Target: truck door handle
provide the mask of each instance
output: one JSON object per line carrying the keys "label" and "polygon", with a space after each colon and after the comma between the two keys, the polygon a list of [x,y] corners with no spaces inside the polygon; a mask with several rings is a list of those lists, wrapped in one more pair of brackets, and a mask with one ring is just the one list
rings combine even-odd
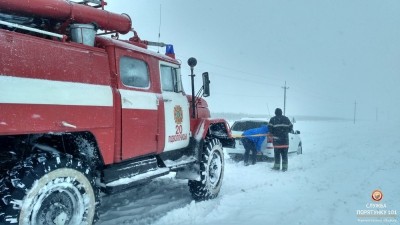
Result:
{"label": "truck door handle", "polygon": [[126,103],[132,105],[132,102],[128,99],[124,97],[123,98],[123,103]]}
{"label": "truck door handle", "polygon": [[164,99],[164,102],[172,102],[172,100],[170,99]]}

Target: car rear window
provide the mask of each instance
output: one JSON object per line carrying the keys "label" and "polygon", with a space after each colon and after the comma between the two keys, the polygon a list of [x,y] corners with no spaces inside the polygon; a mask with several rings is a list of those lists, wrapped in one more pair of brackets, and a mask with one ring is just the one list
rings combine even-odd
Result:
{"label": "car rear window", "polygon": [[236,131],[244,131],[250,129],[261,127],[263,125],[268,125],[268,122],[264,121],[236,121],[232,126],[231,130]]}

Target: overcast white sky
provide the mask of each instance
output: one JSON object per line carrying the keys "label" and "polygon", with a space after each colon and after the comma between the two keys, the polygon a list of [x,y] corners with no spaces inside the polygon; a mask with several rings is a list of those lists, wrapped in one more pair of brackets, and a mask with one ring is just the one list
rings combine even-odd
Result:
{"label": "overcast white sky", "polygon": [[[196,78],[200,83],[202,71],[209,71],[211,81],[211,95],[207,100],[212,112],[238,112],[268,115],[268,108],[272,115],[276,107],[283,107],[283,87],[286,80],[288,86],[286,115],[290,116],[305,115],[353,118],[354,101],[357,101],[357,118],[375,120],[377,109],[379,119],[400,116],[400,0],[394,0],[252,0],[248,1],[238,0],[201,0],[108,0],[107,10],[119,13],[127,13],[132,17],[133,26],[143,40],[158,41],[161,4],[161,37],[160,41],[173,44],[177,58],[182,61],[184,84],[187,93],[190,93],[189,70],[186,62],[189,57],[196,57],[199,65],[195,68]],[[201,86],[198,82],[196,89]]]}

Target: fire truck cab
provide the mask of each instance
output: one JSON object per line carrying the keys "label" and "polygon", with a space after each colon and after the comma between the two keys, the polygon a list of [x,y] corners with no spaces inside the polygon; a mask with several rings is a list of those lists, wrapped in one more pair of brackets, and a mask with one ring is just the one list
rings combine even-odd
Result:
{"label": "fire truck cab", "polygon": [[[200,96],[194,96],[193,71],[197,61],[192,57],[188,62],[191,69],[192,87],[191,94],[185,93],[181,80],[181,65],[174,55],[173,46],[141,40],[136,33],[128,40],[120,40],[117,35],[131,32],[131,21],[128,15],[118,15],[104,10],[105,1],[84,1],[80,4],[62,0],[12,1],[0,0],[0,224],[94,224],[98,217],[97,207],[100,203],[100,193],[111,194],[137,185],[171,172],[176,172],[177,178],[188,179],[189,190],[195,200],[213,199],[217,196],[222,184],[224,169],[224,159],[223,148],[234,145],[228,124],[224,119],[212,119],[206,101]],[[152,44],[166,46],[168,54],[164,55],[148,50],[147,46]],[[208,73],[203,73],[203,97],[209,96]]]}

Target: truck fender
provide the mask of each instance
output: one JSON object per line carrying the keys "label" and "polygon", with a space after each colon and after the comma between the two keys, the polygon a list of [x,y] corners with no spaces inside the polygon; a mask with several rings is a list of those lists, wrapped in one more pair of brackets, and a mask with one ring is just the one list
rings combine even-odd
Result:
{"label": "truck fender", "polygon": [[219,139],[223,147],[234,147],[235,143],[235,141],[232,137],[230,128],[227,122],[223,119],[218,119],[204,118],[197,124],[199,124],[195,130],[194,135],[195,140],[198,142],[207,138],[215,138]]}

